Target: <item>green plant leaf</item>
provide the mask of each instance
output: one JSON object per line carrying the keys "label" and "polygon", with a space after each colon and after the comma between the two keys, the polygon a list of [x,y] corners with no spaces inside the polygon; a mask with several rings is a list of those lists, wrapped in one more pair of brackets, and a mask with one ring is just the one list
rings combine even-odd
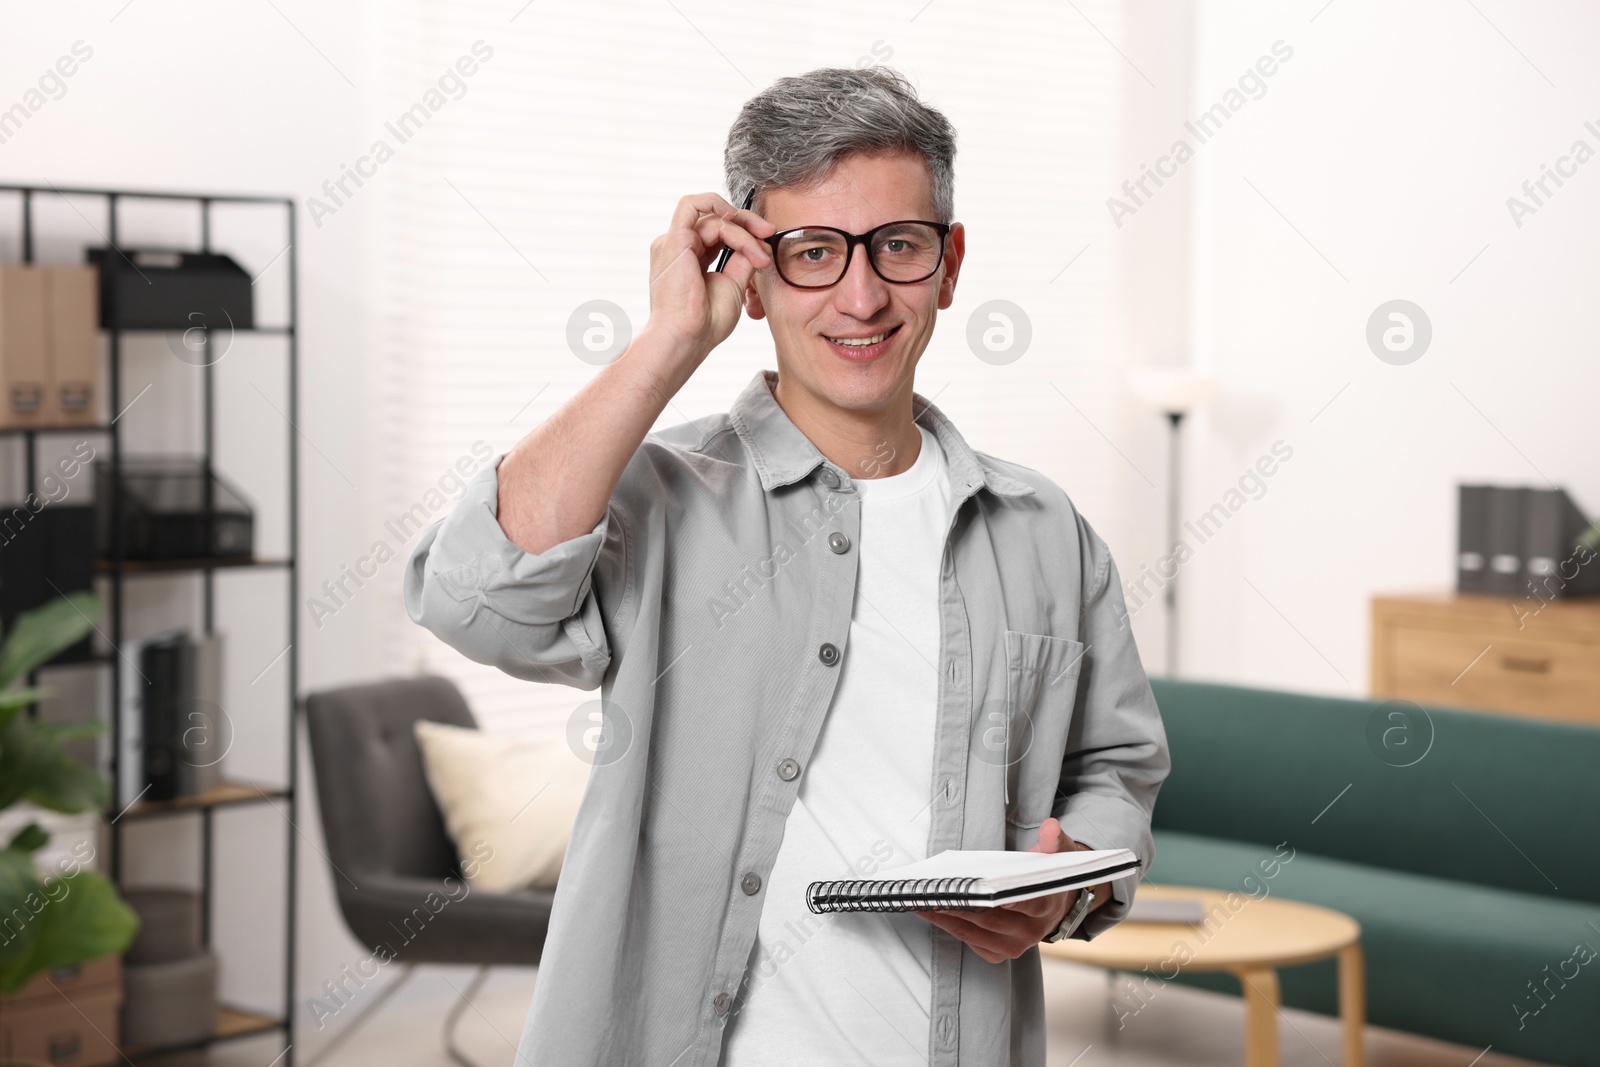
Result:
{"label": "green plant leaf", "polygon": [[48,843],[50,836],[37,822],[31,822],[14,835],[7,846],[7,850],[31,853],[36,851]]}
{"label": "green plant leaf", "polygon": [[39,876],[33,865],[31,854],[22,849],[0,849],[0,912],[7,920],[0,924],[0,975],[15,960],[28,957],[37,938],[39,925],[35,920],[34,908],[42,908],[45,901]]}
{"label": "green plant leaf", "polygon": [[58,742],[74,741],[95,738],[106,732],[107,724],[101,721],[54,723],[33,722],[32,728],[39,737]]}
{"label": "green plant leaf", "polygon": [[45,662],[80,640],[92,630],[103,609],[101,600],[93,592],[81,591],[65,595],[39,608],[19,614],[10,633],[0,647],[0,690],[8,687],[13,680]]}
{"label": "green plant leaf", "polygon": [[1586,529],[1579,537],[1577,543],[1592,551],[1600,551],[1600,522],[1597,522]]}
{"label": "green plant leaf", "polygon": [[102,808],[109,802],[109,789],[105,780],[96,772],[82,765],[63,752],[59,759],[39,765],[26,798],[38,806],[54,811],[69,814]]}
{"label": "green plant leaf", "polygon": [[12,952],[10,945],[0,947],[0,993],[14,993],[38,973],[125,951],[140,927],[136,913],[119,898],[113,885],[97,871],[81,870],[70,876],[53,880],[42,890],[47,900],[29,925],[37,928],[25,951]]}
{"label": "green plant leaf", "polygon": [[74,813],[106,805],[109,801],[110,786],[100,774],[72,758],[51,732],[26,719],[9,722],[0,732],[0,810],[24,797],[43,808],[64,813]]}
{"label": "green plant leaf", "polygon": [[4,727],[22,710],[53,694],[53,690],[48,687],[35,687],[29,688],[18,687],[0,691],[0,728]]}
{"label": "green plant leaf", "polygon": [[0,710],[16,711],[29,706],[53,695],[54,691],[51,687],[37,686],[35,687],[19,687],[0,691]]}

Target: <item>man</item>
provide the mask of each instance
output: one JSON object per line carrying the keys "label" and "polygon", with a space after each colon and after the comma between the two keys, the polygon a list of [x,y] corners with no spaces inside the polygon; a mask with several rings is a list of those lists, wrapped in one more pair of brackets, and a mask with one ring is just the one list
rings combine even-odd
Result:
{"label": "man", "polygon": [[[973,451],[939,410],[911,387],[940,310],[952,306],[965,233],[952,219],[954,131],[897,73],[827,68],[781,81],[746,104],[729,135],[724,169],[733,196],[755,191],[750,210],[712,193],[684,197],[650,253],[650,320],[619,358],[477,478],[454,512],[424,532],[406,571],[408,614],[472,658],[524,678],[602,689],[605,728],[563,865],[542,966],[520,1049],[522,1063],[572,1065],[1007,1064],[1043,1067],[1044,1034],[1039,941],[1064,933],[1090,939],[1122,919],[1153,853],[1148,819],[1169,764],[1164,731],[1130,632],[1110,552],[1058,487],[1035,471]],[[1078,889],[990,910],[811,915],[803,902],[808,882],[888,871],[949,848],[1060,850],[1130,847],[1142,866],[1082,898]],[[727,412],[650,434],[669,400],[737,323],[742,310],[770,325],[778,370],[759,372]],[[707,270],[724,248],[732,253],[721,273]]]}

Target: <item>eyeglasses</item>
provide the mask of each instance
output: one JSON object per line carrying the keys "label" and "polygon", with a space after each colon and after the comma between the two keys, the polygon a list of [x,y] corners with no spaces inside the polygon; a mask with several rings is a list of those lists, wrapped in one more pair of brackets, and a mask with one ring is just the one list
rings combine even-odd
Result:
{"label": "eyeglasses", "polygon": [[931,277],[940,266],[950,225],[916,220],[902,220],[883,224],[861,234],[852,234],[834,227],[810,226],[785,230],[764,239],[771,248],[779,276],[787,283],[801,289],[819,289],[833,286],[845,276],[856,245],[865,244],[870,265],[883,280],[899,284],[919,282]]}

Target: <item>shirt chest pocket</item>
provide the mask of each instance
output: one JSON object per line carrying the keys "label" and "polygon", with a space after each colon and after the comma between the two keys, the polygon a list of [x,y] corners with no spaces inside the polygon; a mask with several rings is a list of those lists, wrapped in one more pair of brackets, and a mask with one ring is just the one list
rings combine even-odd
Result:
{"label": "shirt chest pocket", "polygon": [[1019,827],[1036,827],[1049,817],[1054,804],[1076,701],[1079,675],[1085,649],[1082,641],[1009,629],[1005,633],[1007,689],[1003,714],[1005,722],[1005,797],[1007,822]]}

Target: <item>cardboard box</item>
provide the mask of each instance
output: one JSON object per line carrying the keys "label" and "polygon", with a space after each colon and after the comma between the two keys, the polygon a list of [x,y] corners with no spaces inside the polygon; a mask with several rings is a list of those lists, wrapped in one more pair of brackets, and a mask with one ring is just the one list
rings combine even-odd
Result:
{"label": "cardboard box", "polygon": [[58,1067],[100,1067],[121,1062],[118,1046],[122,994],[120,957],[112,955],[36,976],[14,996],[0,997],[0,1060],[17,1060],[52,1064]]}
{"label": "cardboard box", "polygon": [[70,1002],[57,996],[55,1001],[34,1000],[5,1008],[0,1014],[0,1057],[27,1062],[38,1062],[67,1067],[102,1067],[120,1062],[121,1056],[115,1043],[122,995],[118,986],[98,986],[82,992]]}
{"label": "cardboard box", "polygon": [[91,425],[100,421],[98,287],[96,267],[88,266],[45,266],[47,307],[46,320],[47,369],[48,383],[44,417],[48,425],[61,426]]}
{"label": "cardboard box", "polygon": [[0,427],[45,426],[48,376],[45,275],[35,266],[0,265]]}
{"label": "cardboard box", "polygon": [[111,986],[120,989],[122,969],[121,955],[107,955],[76,965],[45,972],[34,977],[15,994],[0,997],[0,1014],[23,1002],[39,1000],[61,1000],[64,993],[70,998],[78,991],[99,986]]}
{"label": "cardboard box", "polygon": [[98,287],[96,267],[69,265],[0,265],[0,427],[93,425],[101,421],[100,398]]}

